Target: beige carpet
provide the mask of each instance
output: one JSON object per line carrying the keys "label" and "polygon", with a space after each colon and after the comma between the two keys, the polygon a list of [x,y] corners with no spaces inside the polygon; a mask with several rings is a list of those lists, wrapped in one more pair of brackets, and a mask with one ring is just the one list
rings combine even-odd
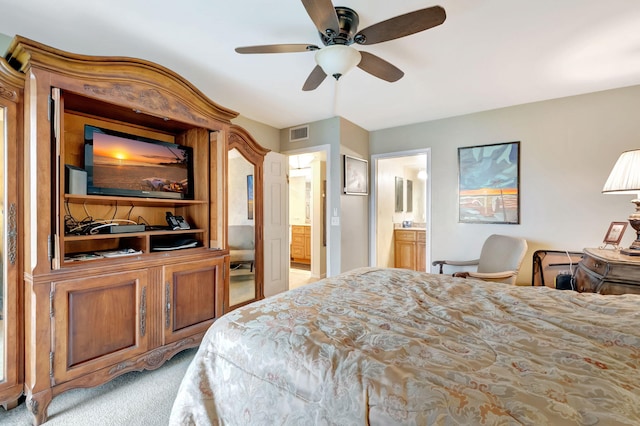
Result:
{"label": "beige carpet", "polygon": [[[192,348],[179,353],[157,370],[127,373],[103,385],[88,389],[73,389],[54,398],[48,409],[49,420],[43,425],[50,426],[146,426],[154,426],[167,425],[171,409],[180,383],[189,364],[196,352],[197,348]],[[26,426],[31,424],[31,416],[23,403],[8,412],[0,407],[0,426]]]}

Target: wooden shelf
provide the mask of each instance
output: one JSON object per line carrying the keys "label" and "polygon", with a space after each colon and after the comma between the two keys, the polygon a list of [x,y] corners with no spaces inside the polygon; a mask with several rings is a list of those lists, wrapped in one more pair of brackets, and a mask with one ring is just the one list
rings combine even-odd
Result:
{"label": "wooden shelf", "polygon": [[64,197],[65,201],[77,204],[85,204],[105,205],[123,203],[123,205],[148,206],[181,206],[205,204],[208,202],[204,200],[167,199],[133,197],[130,197],[92,195],[65,194]]}
{"label": "wooden shelf", "polygon": [[176,235],[181,234],[202,233],[206,230],[195,228],[197,229],[179,230],[161,230],[138,232],[126,233],[106,234],[84,235],[65,235],[65,241],[77,241],[92,240],[109,239],[131,237],[157,236]]}

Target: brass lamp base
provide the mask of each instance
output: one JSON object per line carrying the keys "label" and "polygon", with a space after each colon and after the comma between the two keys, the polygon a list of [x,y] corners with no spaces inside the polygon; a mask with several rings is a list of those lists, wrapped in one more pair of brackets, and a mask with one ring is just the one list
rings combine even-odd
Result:
{"label": "brass lamp base", "polygon": [[626,248],[628,249],[624,249],[620,250],[620,253],[625,255],[632,256],[640,256],[640,249],[636,249]]}
{"label": "brass lamp base", "polygon": [[629,248],[623,249],[619,252],[622,254],[632,256],[640,256],[640,213],[639,215],[640,207],[640,200],[633,200],[632,202],[636,203],[636,213],[632,214],[629,218],[629,222],[631,226],[636,232],[636,240],[631,244]]}

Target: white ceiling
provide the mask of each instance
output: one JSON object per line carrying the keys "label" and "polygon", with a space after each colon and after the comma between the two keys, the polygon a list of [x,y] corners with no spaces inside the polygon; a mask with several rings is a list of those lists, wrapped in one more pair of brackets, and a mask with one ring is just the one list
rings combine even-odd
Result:
{"label": "white ceiling", "polygon": [[9,36],[18,34],[66,51],[87,54],[137,57],[158,63],[184,76],[214,101],[251,119],[279,128],[294,126],[339,115],[369,131],[530,102],[640,84],[640,0],[347,0],[333,4],[355,9],[360,17],[360,29],[394,16],[439,4],[446,10],[447,18],[443,25],[408,37],[370,46],[356,46],[390,62],[405,72],[405,76],[395,84],[382,81],[357,68],[341,78],[338,83],[328,77],[315,92],[302,92],[301,87],[315,65],[313,53],[242,55],[235,53],[234,47],[263,44],[306,43],[321,45],[317,31],[299,0],[153,0],[54,0],[0,0],[0,32]]}

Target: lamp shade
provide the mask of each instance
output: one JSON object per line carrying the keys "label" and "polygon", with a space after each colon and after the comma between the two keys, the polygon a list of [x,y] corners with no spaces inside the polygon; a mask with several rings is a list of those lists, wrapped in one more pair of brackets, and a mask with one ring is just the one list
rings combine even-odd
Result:
{"label": "lamp shade", "polygon": [[336,44],[324,47],[316,52],[315,59],[318,65],[322,68],[326,75],[330,75],[337,79],[341,76],[345,74],[354,67],[358,65],[361,59],[361,55],[359,51],[349,46]]}
{"label": "lamp shade", "polygon": [[615,164],[602,190],[603,193],[626,194],[640,194],[640,149],[627,151],[622,153]]}

